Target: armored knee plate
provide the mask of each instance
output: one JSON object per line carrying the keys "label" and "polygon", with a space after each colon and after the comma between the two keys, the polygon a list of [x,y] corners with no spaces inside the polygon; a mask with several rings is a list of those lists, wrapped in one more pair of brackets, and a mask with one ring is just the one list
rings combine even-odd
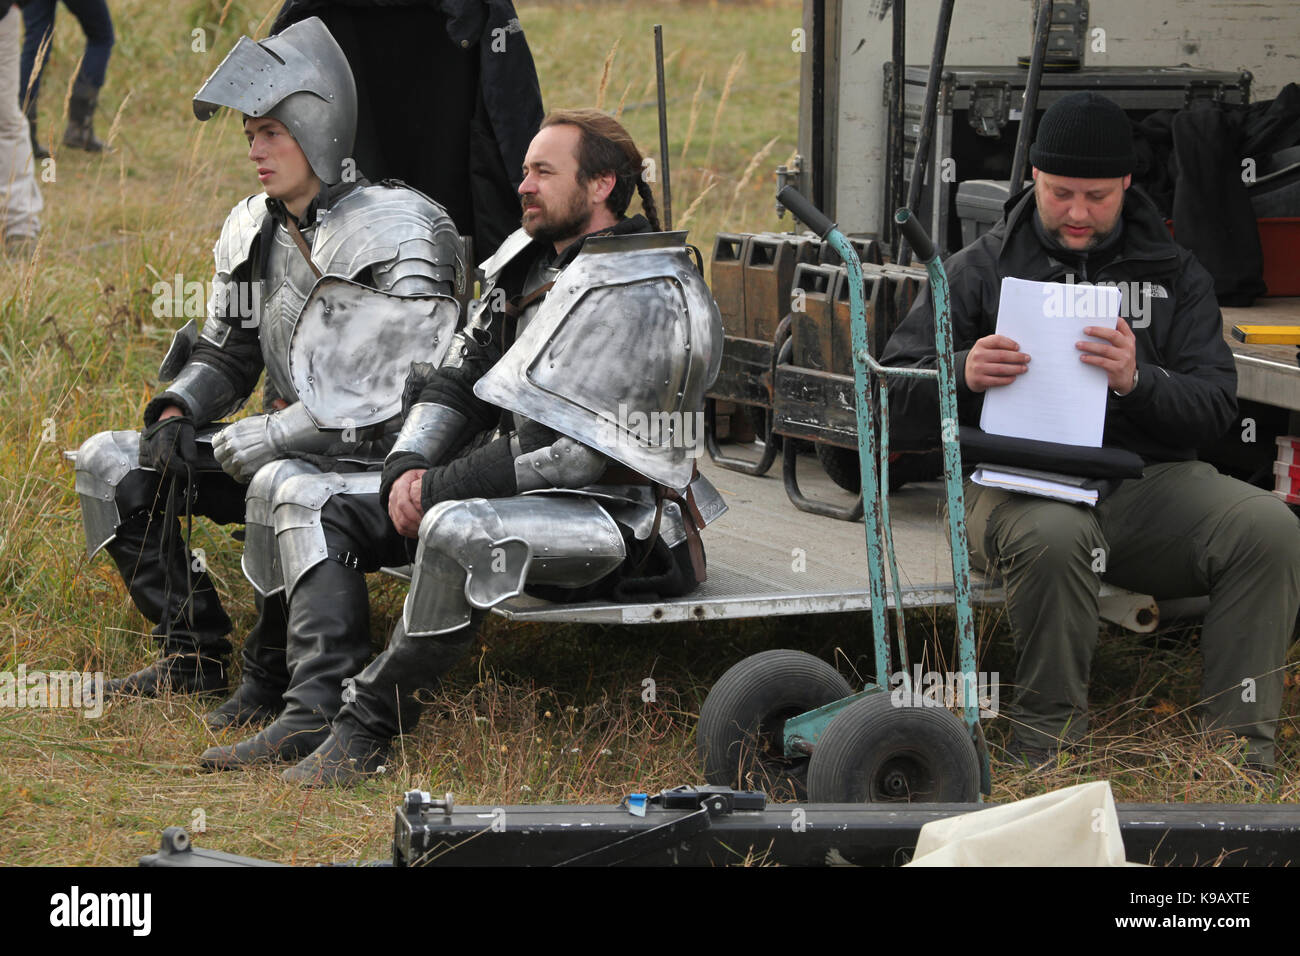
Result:
{"label": "armored knee plate", "polygon": [[244,574],[260,595],[268,597],[284,590],[285,584],[277,541],[273,511],[275,493],[288,479],[303,475],[320,475],[319,469],[310,463],[296,459],[286,459],[272,462],[262,467],[250,481],[246,494],[245,529],[245,542],[241,565]]}
{"label": "armored knee plate", "polygon": [[429,510],[423,518],[411,587],[404,606],[403,621],[409,636],[429,636],[457,630],[469,623],[472,608],[486,609],[523,592],[525,581],[574,587],[592,584],[619,566],[627,555],[618,525],[594,498],[532,495],[498,500],[475,499],[443,503]]}
{"label": "armored knee plate", "polygon": [[104,431],[93,436],[82,444],[77,453],[75,468],[75,488],[80,498],[87,545],[87,557],[91,558],[115,537],[122,522],[117,500],[117,488],[132,471],[154,471],[139,466],[140,433],[133,431]]}
{"label": "armored knee plate", "polygon": [[350,474],[299,474],[279,482],[272,497],[272,512],[283,580],[287,596],[291,597],[295,586],[305,572],[329,557],[324,531],[321,524],[321,510],[330,497],[339,494],[379,494],[382,476],[378,471]]}

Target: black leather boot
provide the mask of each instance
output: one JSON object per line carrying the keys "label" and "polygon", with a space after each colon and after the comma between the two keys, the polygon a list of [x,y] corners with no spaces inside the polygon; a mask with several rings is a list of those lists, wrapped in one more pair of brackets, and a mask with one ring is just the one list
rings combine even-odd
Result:
{"label": "black leather boot", "polygon": [[241,655],[242,665],[241,682],[233,695],[219,707],[202,718],[211,730],[218,731],[231,727],[260,724],[273,719],[284,709],[283,695],[289,684],[289,676],[286,659],[287,606],[281,593],[268,598],[256,597],[258,620],[244,641]]}
{"label": "black leather boot", "polygon": [[255,736],[231,746],[209,748],[200,756],[200,764],[207,769],[224,770],[283,760],[298,760],[315,750],[330,734],[330,720],[337,714],[349,689],[343,682],[361,670],[370,652],[368,593],[363,573],[328,559],[307,571],[295,588],[289,603],[287,657],[290,684],[284,694],[285,708],[279,717]]}
{"label": "black leather boot", "polygon": [[64,145],[96,153],[104,151],[106,145],[95,136],[93,122],[99,94],[99,88],[79,79],[74,84],[68,105],[69,117],[63,141]]}
{"label": "black leather boot", "polygon": [[155,698],[170,694],[188,694],[211,695],[224,693],[228,687],[227,667],[228,659],[224,657],[213,657],[191,653],[166,654],[153,664],[125,677],[104,681],[104,697],[125,696]]}
{"label": "black leather boot", "polygon": [[419,721],[424,707],[418,696],[436,689],[442,677],[462,658],[474,639],[479,618],[476,614],[473,623],[451,634],[434,637],[408,638],[399,620],[387,649],[372,662],[355,681],[355,699],[347,702],[334,720],[332,734],[302,762],[281,774],[284,781],[309,786],[352,786],[381,771],[393,739],[400,733],[409,733]]}
{"label": "black leather boot", "polygon": [[338,723],[333,733],[314,751],[294,766],[285,770],[281,775],[283,781],[310,787],[339,786],[354,786],[383,772],[392,741],[374,739],[351,722]]}

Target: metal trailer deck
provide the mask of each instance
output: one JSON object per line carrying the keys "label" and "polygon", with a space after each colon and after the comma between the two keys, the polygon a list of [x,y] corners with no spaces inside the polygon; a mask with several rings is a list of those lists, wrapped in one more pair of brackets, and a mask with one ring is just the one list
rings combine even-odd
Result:
{"label": "metal trailer deck", "polygon": [[1231,328],[1237,324],[1285,325],[1300,326],[1300,298],[1260,298],[1251,308],[1222,308],[1224,336],[1233,351],[1237,366],[1239,398],[1255,401],[1300,412],[1300,368],[1297,364],[1297,351],[1294,346],[1245,344],[1231,337]]}
{"label": "metal trailer deck", "polygon": [[[699,467],[721,492],[730,509],[703,532],[709,579],[691,595],[658,603],[620,604],[596,601],[578,604],[557,604],[526,596],[507,601],[493,610],[510,620],[614,624],[644,624],[869,610],[864,523],[821,517],[796,510],[786,497],[778,466],[761,478],[726,470],[701,457]],[[911,483],[889,497],[904,608],[951,604],[955,595],[944,514],[942,482]],[[1159,617],[1155,599],[1103,584],[1101,616],[1136,631],[1151,631]],[[853,498],[834,485],[811,460],[800,472],[800,484],[806,494],[846,505]],[[1002,603],[1006,598],[998,582],[973,574],[973,600],[980,604]]]}

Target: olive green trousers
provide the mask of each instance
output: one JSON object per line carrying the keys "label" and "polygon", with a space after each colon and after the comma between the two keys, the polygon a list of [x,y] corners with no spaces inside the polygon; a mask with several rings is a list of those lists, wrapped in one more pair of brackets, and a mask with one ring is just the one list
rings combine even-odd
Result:
{"label": "olive green trousers", "polygon": [[1198,702],[1202,728],[1230,731],[1244,738],[1249,761],[1272,767],[1275,728],[1282,700],[1284,664],[1300,606],[1300,522],[1277,496],[1227,476],[1202,461],[1148,465],[1142,478],[1127,480],[1094,508],[964,483],[971,554],[976,570],[995,570],[1003,579],[1018,662],[1011,716],[1016,740],[1023,747],[1053,748],[1079,740],[1088,729],[1087,696],[1091,665],[1098,638],[1098,595],[1101,581],[1163,599],[1209,595],[1211,603],[1200,636],[1205,669]]}

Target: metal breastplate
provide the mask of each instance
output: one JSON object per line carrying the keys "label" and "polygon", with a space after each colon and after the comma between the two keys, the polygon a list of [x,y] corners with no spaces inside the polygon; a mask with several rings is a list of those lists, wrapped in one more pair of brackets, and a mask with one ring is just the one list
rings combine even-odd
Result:
{"label": "metal breastplate", "polygon": [[[260,342],[267,376],[279,396],[290,402],[296,401],[298,397],[289,372],[289,348],[293,330],[307,297],[316,281],[315,275],[283,225],[277,225],[273,233],[272,245],[256,306]],[[314,226],[302,231],[310,246],[314,233]]]}

